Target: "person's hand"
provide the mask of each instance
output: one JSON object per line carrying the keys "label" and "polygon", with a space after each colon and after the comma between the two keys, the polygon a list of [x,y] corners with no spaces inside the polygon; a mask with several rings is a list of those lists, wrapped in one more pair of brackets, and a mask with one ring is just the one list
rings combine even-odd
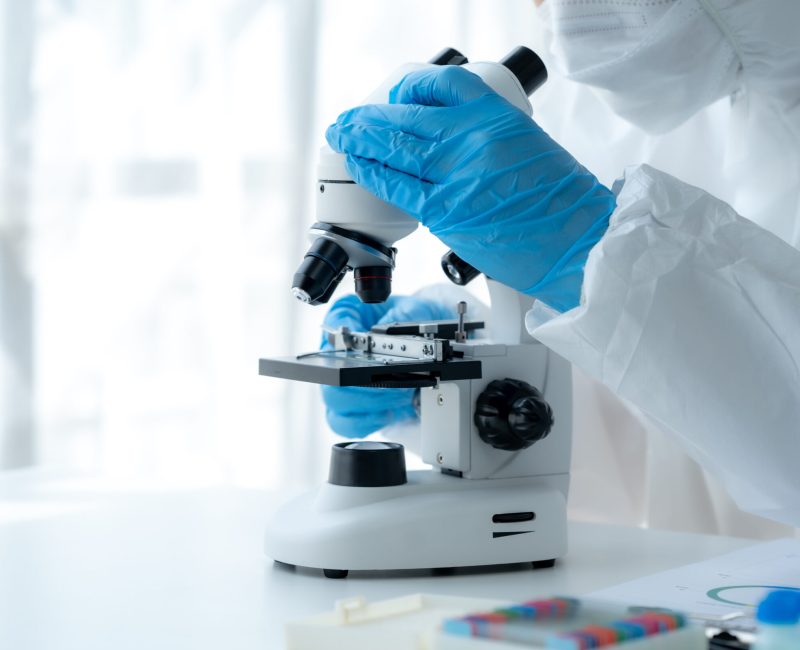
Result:
{"label": "person's hand", "polygon": [[[362,438],[389,425],[417,417],[413,403],[414,389],[347,387],[322,386],[322,392],[328,424],[334,432],[342,436],[353,438]],[[427,321],[449,319],[456,317],[453,309],[439,303],[415,297],[392,296],[384,303],[364,305],[356,295],[348,295],[335,302],[324,319],[323,328],[328,331],[346,327],[353,331],[367,331],[377,324],[410,321]],[[324,332],[322,350],[331,348]]]}
{"label": "person's hand", "polygon": [[479,77],[457,66],[438,66],[408,74],[390,93],[390,104],[361,106],[343,113],[327,131],[326,137],[331,148],[346,155],[346,166],[353,179],[379,197],[415,217],[462,258],[488,276],[537,298],[562,312],[578,305],[587,253],[603,235],[615,205],[615,196],[540,128],[532,119],[490,89]]}

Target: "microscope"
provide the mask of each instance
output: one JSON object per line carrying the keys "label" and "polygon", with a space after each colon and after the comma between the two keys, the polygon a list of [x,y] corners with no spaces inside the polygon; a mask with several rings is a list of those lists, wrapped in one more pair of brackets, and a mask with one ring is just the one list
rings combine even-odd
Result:
{"label": "microscope", "polygon": [[[328,482],[280,507],[267,527],[265,548],[267,555],[282,564],[322,569],[327,578],[345,578],[350,570],[443,569],[531,562],[534,568],[549,567],[566,552],[566,509],[571,448],[571,372],[568,363],[529,336],[523,319],[534,300],[486,277],[490,299],[489,323],[469,319],[467,303],[458,303],[458,320],[394,323],[359,332],[343,329],[327,334],[331,348],[293,357],[259,359],[260,375],[328,385],[416,389],[421,429],[421,458],[431,468],[407,472],[402,444],[367,440],[340,442],[332,447]],[[317,221],[310,229],[311,245],[293,279],[292,291],[298,299],[313,306],[326,303],[348,271],[353,270],[356,294],[366,303],[384,302],[389,296],[397,251],[393,244],[414,231],[419,222],[356,185],[345,169],[343,156],[323,147],[318,168]],[[425,64],[406,64],[389,77],[364,103],[386,103],[390,89],[410,72],[431,65],[463,65],[516,107],[532,115],[528,96],[547,79],[546,69],[536,53],[520,46],[499,62],[470,62],[458,51],[448,47]],[[455,284],[464,285],[481,274],[451,251],[442,258],[442,270]]]}

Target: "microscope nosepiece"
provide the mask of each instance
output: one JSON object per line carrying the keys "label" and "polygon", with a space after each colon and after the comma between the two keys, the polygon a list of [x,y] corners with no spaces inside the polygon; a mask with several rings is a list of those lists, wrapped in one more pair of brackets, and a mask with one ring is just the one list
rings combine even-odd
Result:
{"label": "microscope nosepiece", "polygon": [[321,237],[315,240],[307,252],[300,266],[293,277],[292,292],[295,297],[305,303],[313,305],[324,304],[329,300],[345,273],[348,260],[348,256],[344,249],[335,242]]}
{"label": "microscope nosepiece", "polygon": [[381,303],[386,301],[390,297],[391,293],[392,269],[387,266],[367,266],[354,269],[355,291],[363,303]]}

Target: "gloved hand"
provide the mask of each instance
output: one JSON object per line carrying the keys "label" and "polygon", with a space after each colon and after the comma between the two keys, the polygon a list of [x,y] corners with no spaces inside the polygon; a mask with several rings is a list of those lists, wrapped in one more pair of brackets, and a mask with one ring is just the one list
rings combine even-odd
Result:
{"label": "gloved hand", "polygon": [[411,73],[390,91],[389,105],[367,105],[347,111],[327,130],[326,137],[332,149],[347,154],[346,167],[357,183],[416,218],[462,258],[492,278],[539,299],[562,312],[578,305],[584,267],[589,251],[603,235],[615,205],[615,196],[544,132],[532,119],[490,89],[479,77],[457,66],[439,66]]}
{"label": "gloved hand", "polygon": [[[331,429],[339,435],[352,438],[362,438],[389,425],[417,417],[413,402],[414,389],[402,389],[322,386],[322,394],[326,409],[326,416]],[[335,302],[324,319],[323,327],[328,330],[347,327],[354,331],[366,331],[375,325],[394,322],[451,319],[456,316],[453,309],[429,300],[405,296],[392,296],[383,304],[363,304],[356,295],[348,295]],[[322,350],[331,347],[323,333]]]}

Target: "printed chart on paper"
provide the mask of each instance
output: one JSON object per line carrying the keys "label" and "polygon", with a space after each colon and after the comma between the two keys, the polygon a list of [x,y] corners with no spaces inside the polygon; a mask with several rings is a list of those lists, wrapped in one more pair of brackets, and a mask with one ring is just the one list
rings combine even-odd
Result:
{"label": "printed chart on paper", "polygon": [[800,591],[800,540],[784,539],[756,545],[712,559],[651,575],[592,593],[588,597],[623,603],[676,609],[712,623],[716,621],[727,622],[725,627],[746,630],[753,629],[754,608],[769,590],[780,588]]}

